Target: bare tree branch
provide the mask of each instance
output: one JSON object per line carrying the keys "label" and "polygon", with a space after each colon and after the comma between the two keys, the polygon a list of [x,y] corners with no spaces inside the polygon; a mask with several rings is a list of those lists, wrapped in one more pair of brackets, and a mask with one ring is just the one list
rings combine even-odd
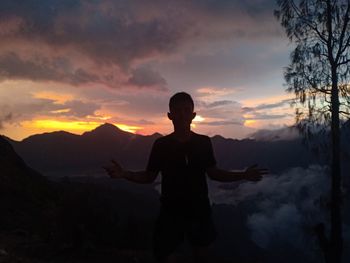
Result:
{"label": "bare tree branch", "polygon": [[309,20],[305,18],[305,17],[301,12],[299,8],[295,5],[294,1],[291,1],[291,5],[298,17],[304,21],[312,30],[314,30],[318,36],[324,43],[325,44],[327,44],[328,41],[327,40],[321,33],[318,29],[317,26],[313,25],[312,21]]}
{"label": "bare tree branch", "polygon": [[338,62],[339,58],[342,53],[342,48],[345,35],[345,33],[348,27],[349,18],[349,14],[350,6],[348,3],[347,9],[345,15],[344,21],[341,33],[339,40],[339,46],[335,61]]}
{"label": "bare tree branch", "polygon": [[347,59],[347,60],[337,63],[337,66],[343,65],[349,63],[350,61],[350,59]]}

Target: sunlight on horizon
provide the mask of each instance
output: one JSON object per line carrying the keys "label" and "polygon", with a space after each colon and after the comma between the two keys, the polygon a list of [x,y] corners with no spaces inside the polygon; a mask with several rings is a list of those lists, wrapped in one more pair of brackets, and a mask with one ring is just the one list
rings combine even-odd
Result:
{"label": "sunlight on horizon", "polygon": [[244,121],[244,126],[252,128],[256,128],[257,121],[252,119],[248,120],[250,119]]}
{"label": "sunlight on horizon", "polygon": [[201,117],[203,116],[197,115],[196,116],[193,120],[193,122],[201,122],[205,120],[205,118]]}
{"label": "sunlight on horizon", "polygon": [[[96,122],[90,121],[92,122],[82,121],[70,121],[50,120],[46,119],[46,120],[25,121],[20,124],[22,125],[16,128],[23,130],[24,129],[30,131],[29,133],[22,136],[14,131],[15,136],[10,136],[11,139],[20,140],[24,139],[28,136],[35,134],[58,131],[64,131],[76,134],[81,134],[85,132],[90,131],[104,124],[106,122]],[[143,129],[142,127],[138,126],[133,126],[125,124],[115,123],[111,123],[120,129],[127,132],[134,133],[134,134]]]}
{"label": "sunlight on horizon", "polygon": [[24,128],[32,128],[32,127],[40,129],[51,130],[57,130],[74,131],[79,132],[84,131],[91,130],[104,123],[95,122],[73,121],[48,120],[34,120],[36,121],[28,122],[24,122],[23,125]]}

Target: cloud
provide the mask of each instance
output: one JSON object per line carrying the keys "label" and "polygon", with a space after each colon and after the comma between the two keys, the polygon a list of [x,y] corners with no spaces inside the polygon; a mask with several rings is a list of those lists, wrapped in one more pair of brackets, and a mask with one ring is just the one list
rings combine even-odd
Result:
{"label": "cloud", "polygon": [[[116,98],[104,105],[106,107],[112,111],[117,112],[125,116],[132,117],[136,119],[141,119],[139,118],[147,119],[147,117],[163,116],[165,117],[168,110],[168,104],[170,95],[169,92],[163,92],[151,93],[146,91],[148,90],[138,89],[131,93],[131,92],[120,93],[115,96]],[[126,103],[120,103],[119,101],[122,101]]]}
{"label": "cloud", "polygon": [[11,121],[13,117],[13,114],[11,112],[7,113],[1,112],[0,117],[0,130],[3,129],[4,125],[3,127],[4,123]]}
{"label": "cloud", "polygon": [[292,140],[300,137],[300,133],[298,129],[295,127],[285,127],[280,129],[272,130],[259,130],[250,135],[249,138],[251,138],[260,141],[266,141],[287,140]]}
{"label": "cloud", "polygon": [[98,82],[100,81],[98,76],[87,72],[83,69],[79,68],[77,69],[73,69],[68,60],[63,58],[54,58],[50,60],[44,57],[40,57],[30,58],[26,60],[21,58],[15,52],[10,52],[0,55],[0,79],[30,79],[34,81],[50,81],[65,82],[76,85],[84,83],[94,82]]}
{"label": "cloud", "polygon": [[[100,82],[105,83],[112,87],[118,87],[125,77],[131,75],[129,82],[145,87],[148,82],[153,88],[155,84],[160,84],[163,88],[166,81],[160,74],[150,70],[140,69],[136,66],[148,60],[159,61],[177,53],[185,55],[192,52],[192,48],[185,50],[189,43],[195,44],[198,51],[204,43],[226,41],[228,37],[235,40],[237,35],[243,37],[258,37],[269,38],[277,28],[272,15],[273,6],[270,1],[224,1],[201,1],[193,0],[165,1],[153,0],[147,1],[105,0],[91,1],[71,0],[53,1],[55,0],[40,1],[28,0],[23,3],[10,0],[3,0],[0,4],[0,35],[4,40],[0,49],[9,54],[3,54],[2,61],[3,77],[37,80],[50,80],[68,82],[72,84],[82,84],[90,82]],[[71,66],[71,71],[65,71],[65,65],[55,64],[53,59],[59,55],[68,61]],[[111,67],[121,72],[105,74]],[[19,53],[32,54],[24,59]],[[82,59],[88,63],[77,66]],[[38,55],[48,60],[36,60]],[[13,70],[17,66],[20,71]]]}
{"label": "cloud", "polygon": [[131,71],[132,75],[128,80],[127,84],[134,86],[141,87],[148,87],[152,86],[157,88],[160,90],[167,90],[166,86],[167,84],[166,80],[157,72],[149,68],[145,67],[135,69]]}
{"label": "cloud", "polygon": [[243,121],[238,120],[234,120],[228,121],[224,120],[222,121],[213,121],[207,122],[205,121],[201,122],[201,125],[218,126],[235,125],[241,125],[239,126],[243,125]]}
{"label": "cloud", "polygon": [[60,110],[64,108],[63,106],[59,104],[55,104],[55,100],[39,98],[37,99],[32,99],[27,101],[19,102],[19,104],[13,104],[12,103],[11,108],[17,112],[17,118],[21,117],[30,117],[41,114],[48,114],[52,111]]}
{"label": "cloud", "polygon": [[[234,0],[230,1],[224,0],[215,1],[207,0],[194,0],[189,3],[191,11],[197,16],[207,20],[202,23],[204,28],[202,30],[213,37],[221,37],[223,38],[226,33],[226,39],[230,38],[230,37],[238,39],[247,38],[253,39],[270,38],[281,34],[280,30],[272,22],[274,18],[272,12],[277,4],[273,1],[266,0],[260,1],[244,1]],[[215,32],[214,28],[218,28]]]}
{"label": "cloud", "polygon": [[92,102],[85,102],[77,100],[72,100],[64,103],[61,107],[65,109],[69,109],[67,110],[69,111],[61,113],[61,115],[66,116],[70,116],[79,118],[83,118],[89,116],[94,116],[96,110],[100,109],[100,106]]}
{"label": "cloud", "polygon": [[206,108],[213,108],[222,106],[233,105],[233,104],[235,105],[239,104],[237,102],[228,100],[220,100],[216,101],[209,103],[202,101],[197,101],[198,105],[198,106]]}
{"label": "cloud", "polygon": [[200,116],[207,117],[219,119],[227,119],[227,116],[237,116],[241,117],[242,116],[241,109],[241,105],[239,102],[231,100],[217,100],[209,101],[195,100],[195,104],[197,112],[200,112]]}
{"label": "cloud", "polygon": [[254,127],[256,129],[261,129],[266,126],[266,129],[281,130],[281,131],[268,134],[268,132],[262,131],[253,135],[259,139],[266,140],[264,137],[270,137],[275,139],[279,136],[284,139],[289,139],[297,137],[297,134],[292,132],[288,134],[287,130],[282,133],[281,127],[284,127],[280,122],[278,126],[274,123],[270,123],[284,119],[289,119],[295,116],[289,112],[289,108],[287,109],[283,107],[290,101],[290,99],[286,99],[273,103],[261,103],[254,107],[242,107],[242,103],[232,100],[224,99],[230,96],[225,92],[221,93],[221,90],[214,90],[212,93],[212,89],[206,88],[197,90],[201,94],[208,94],[209,98],[209,102],[202,100],[197,101],[198,109],[198,112],[207,120],[201,123],[210,126],[235,125],[242,125]]}
{"label": "cloud", "polygon": [[266,104],[265,103],[257,105],[258,106],[252,107],[243,107],[242,110],[243,113],[248,113],[257,111],[262,110],[270,109],[279,108],[286,105],[287,104],[289,104],[293,101],[290,99],[285,99],[279,102]]}
{"label": "cloud", "polygon": [[[226,125],[226,136],[236,136],[234,122],[242,123],[242,114],[233,94],[238,94],[241,99],[253,91],[245,88],[250,85],[269,86],[271,79],[280,67],[271,62],[271,56],[286,57],[286,50],[279,25],[272,13],[275,3],[268,0],[238,1],[217,0],[148,0],[104,0],[86,1],[78,0],[46,1],[28,0],[23,2],[4,0],[0,2],[0,84],[6,86],[5,81],[33,82],[33,86],[47,84],[46,90],[50,90],[55,86],[64,86],[74,94],[73,98],[85,103],[92,102],[100,106],[99,116],[105,113],[110,117],[118,116],[125,119],[138,120],[143,119],[158,123],[167,122],[166,115],[170,91],[183,90],[197,95],[206,102],[198,107],[208,124],[204,132],[216,133],[215,128],[219,125]],[[86,114],[83,109],[74,111],[52,102],[36,101],[46,109],[37,110],[37,114],[46,114],[51,110],[54,115],[63,117],[73,113],[72,119]],[[22,117],[36,115],[22,112]],[[90,114],[96,106],[80,106],[90,108]],[[255,78],[247,78],[247,73]]]}
{"label": "cloud", "polygon": [[0,3],[1,14],[0,25],[0,35],[4,40],[0,45],[0,64],[1,68],[0,79],[26,79],[34,81],[55,81],[79,86],[89,83],[99,83],[114,88],[126,87],[125,82],[131,74],[128,84],[138,87],[165,90],[166,81],[160,74],[150,69],[136,67],[140,61],[171,53],[177,47],[180,40],[186,33],[187,26],[186,19],[177,20],[169,15],[162,15],[162,11],[156,16],[143,17],[143,12],[140,8],[145,4],[140,1],[131,2],[122,0],[118,1],[95,1],[91,2],[74,0],[70,1],[35,1],[29,0],[24,4],[5,0]]}
{"label": "cloud", "polygon": [[117,64],[125,66],[134,59],[146,57],[158,52],[169,52],[176,46],[180,38],[186,31],[186,27],[181,25],[183,20],[177,20],[169,14],[164,16],[159,13],[156,17],[143,18],[140,7],[144,6],[141,0],[133,3],[124,0],[116,1],[99,1],[89,2],[76,0],[68,1],[28,1],[23,5],[9,0],[1,1],[1,8],[3,17],[25,21],[16,33],[3,32],[14,38],[20,39],[24,42],[34,39],[56,48],[72,48],[86,55],[101,64]]}
{"label": "cloud", "polygon": [[210,0],[197,0],[193,1],[209,13],[218,14],[229,17],[232,12],[238,12],[242,11],[250,17],[254,18],[254,19],[258,20],[262,17],[264,17],[271,12],[276,5],[273,1],[265,0],[260,1],[255,0],[251,1],[229,0],[231,1],[223,0],[212,1]]}
{"label": "cloud", "polygon": [[[260,128],[264,127],[267,131],[267,129],[272,130],[270,129],[276,130],[276,125],[280,128],[283,125],[278,125],[277,120],[280,121],[284,119],[285,123],[283,124],[285,125],[289,124],[295,115],[290,113],[290,109],[289,105],[292,99],[284,99],[274,103],[263,103],[258,105],[254,107],[242,107],[241,112],[246,120],[250,121],[251,119],[255,122],[260,121],[261,124],[266,123]],[[264,131],[262,131],[258,134],[254,134],[257,136],[264,137]],[[279,129],[279,132],[274,132],[277,137],[277,133],[281,133],[283,132]],[[272,123],[270,122],[266,122],[270,120],[276,120]],[[285,131],[283,135],[288,135]],[[294,136],[292,132],[290,135],[293,135]],[[288,105],[288,107],[284,106]],[[291,136],[286,136],[289,137]]]}
{"label": "cloud", "polygon": [[[251,230],[253,240],[260,246],[265,248],[271,245],[276,245],[276,242],[284,241],[293,246],[302,249],[315,245],[310,239],[316,239],[310,234],[313,227],[320,222],[327,222],[327,212],[326,205],[328,197],[330,180],[327,169],[319,166],[311,166],[307,169],[295,168],[277,177],[269,177],[262,186],[246,186],[244,190],[253,198],[259,193],[258,210],[249,216],[248,221],[248,226]],[[304,230],[309,229],[309,231]]]}
{"label": "cloud", "polygon": [[[2,104],[1,110],[5,114],[1,117],[2,121],[20,122],[24,120],[30,120],[39,117],[53,117],[57,118],[62,117],[78,119],[90,116],[95,116],[96,111],[102,107],[98,104],[87,100],[71,99],[61,101],[63,97],[51,95],[51,98],[37,97],[37,94],[23,91],[20,93],[21,87],[13,87],[13,96],[10,101],[5,97],[3,93],[0,92],[0,100]],[[5,116],[9,116],[6,119]]]}
{"label": "cloud", "polygon": [[138,121],[135,123],[142,125],[154,125],[155,123],[151,121],[142,119]]}
{"label": "cloud", "polygon": [[272,215],[268,215],[261,213],[257,213],[250,216],[248,220],[248,226],[253,229],[252,238],[260,247],[266,248],[271,244],[273,238],[278,239],[274,241],[287,240],[289,244],[293,244],[302,242],[305,236],[301,232],[302,227],[303,223],[303,219],[295,204],[289,203],[285,203],[287,204],[282,204],[273,211]]}
{"label": "cloud", "polygon": [[196,97],[200,97],[200,98],[204,97],[208,99],[216,100],[221,97],[226,97],[235,93],[241,89],[233,88],[227,88],[209,87],[204,87],[196,90]]}
{"label": "cloud", "polygon": [[55,72],[41,65],[35,63],[31,61],[24,61],[20,59],[18,55],[12,52],[0,56],[0,66],[1,68],[0,77],[4,79],[20,78],[30,78],[33,80],[43,80],[54,79],[58,80],[58,78],[55,73]]}
{"label": "cloud", "polygon": [[290,117],[295,115],[289,114],[271,114],[267,113],[253,112],[255,113],[251,113],[247,119],[262,120],[280,119],[287,117]]}
{"label": "cloud", "polygon": [[[210,191],[210,197],[213,203],[222,203],[236,205],[245,203],[250,207],[248,212],[247,225],[251,232],[251,238],[257,245],[268,250],[273,251],[280,246],[286,246],[293,251],[299,250],[308,255],[313,256],[314,251],[319,249],[319,245],[313,231],[313,227],[317,224],[321,222],[329,225],[329,211],[328,206],[330,195],[330,179],[329,168],[316,165],[312,165],[307,168],[293,168],[281,174],[273,174],[265,176],[262,180],[256,183],[233,183],[225,184],[209,181]],[[347,241],[350,240],[348,231],[344,236]],[[347,230],[350,226],[346,223],[344,227]]]}
{"label": "cloud", "polygon": [[115,117],[115,116],[108,119],[108,122],[116,123],[120,123],[124,124],[140,126],[149,126],[156,125],[156,123],[152,121],[143,119],[136,119],[120,117]]}
{"label": "cloud", "polygon": [[[204,121],[199,122],[200,125],[211,126],[215,127],[216,126],[227,126],[236,125],[243,126],[244,122],[244,119],[242,115],[240,110],[241,106],[238,102],[230,100],[216,100],[208,102],[200,100],[196,100],[195,103],[197,108],[198,108],[197,112],[200,116],[204,117]],[[218,93],[215,93],[214,97],[217,97]]]}

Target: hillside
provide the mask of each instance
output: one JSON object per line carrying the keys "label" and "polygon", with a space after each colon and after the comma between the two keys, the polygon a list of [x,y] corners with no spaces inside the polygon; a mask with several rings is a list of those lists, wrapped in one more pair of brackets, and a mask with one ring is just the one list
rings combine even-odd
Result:
{"label": "hillside", "polygon": [[[89,132],[79,135],[71,134],[63,131],[34,135],[27,138],[20,142],[9,140],[17,152],[25,159],[28,164],[46,175],[94,175],[103,172],[102,166],[108,164],[111,159],[117,160],[126,168],[135,170],[142,169],[146,166],[150,150],[153,142],[162,135],[156,133],[149,136],[138,135],[122,131],[115,126],[110,124],[104,124]],[[305,167],[313,163],[322,163],[324,162],[306,148],[301,139],[285,140],[261,141],[249,139],[241,140],[227,139],[220,136],[215,136],[211,139],[219,167],[226,169],[240,169],[256,163],[262,166],[267,167],[273,172],[280,172],[289,168],[298,166]]]}
{"label": "hillside", "polygon": [[57,182],[49,181],[43,176],[28,166],[16,153],[8,142],[0,136],[0,165],[1,169],[0,178],[0,262],[84,262],[88,258],[92,259],[96,257],[93,262],[100,262],[101,257],[106,262],[113,262],[116,258],[123,262],[129,262],[132,257],[141,257],[144,263],[152,260],[150,247],[152,235],[153,222],[158,210],[158,193],[150,186],[133,187],[134,191],[129,191],[130,186],[124,183],[113,182],[105,183],[86,180],[71,180],[67,178]]}

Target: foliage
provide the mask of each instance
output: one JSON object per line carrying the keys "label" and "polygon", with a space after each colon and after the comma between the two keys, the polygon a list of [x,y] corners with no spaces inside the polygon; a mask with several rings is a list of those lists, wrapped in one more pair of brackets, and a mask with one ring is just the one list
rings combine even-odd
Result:
{"label": "foliage", "polygon": [[291,56],[291,65],[286,69],[285,76],[289,91],[296,94],[296,103],[303,107],[297,107],[296,114],[296,120],[298,125],[307,136],[314,132],[328,128],[331,134],[330,161],[332,181],[331,186],[331,203],[330,207],[331,217],[331,233],[329,239],[325,234],[325,228],[323,223],[319,224],[316,229],[321,247],[324,253],[326,262],[341,262],[343,253],[342,220],[341,206],[343,197],[342,192],[340,128],[341,124],[345,122],[344,116],[349,118],[350,96],[350,71],[349,67],[350,61],[350,27],[349,23],[350,17],[350,0],[277,0],[280,9],[275,12],[276,17],[280,20],[290,40],[296,43],[296,47]]}
{"label": "foliage", "polygon": [[[284,0],[277,0],[280,9],[275,11],[275,15],[285,29],[288,36],[296,45],[295,49],[291,54],[291,62],[285,71],[285,78],[288,87],[286,91],[295,93],[296,121],[300,128],[306,132],[306,134],[320,131],[325,127],[330,127],[332,104],[332,76],[335,74],[339,93],[339,111],[340,117],[344,120],[349,117],[350,99],[350,37],[349,14],[350,5],[348,0],[331,1],[319,0],[302,0],[298,1]],[[329,3],[331,12],[327,13]]]}

